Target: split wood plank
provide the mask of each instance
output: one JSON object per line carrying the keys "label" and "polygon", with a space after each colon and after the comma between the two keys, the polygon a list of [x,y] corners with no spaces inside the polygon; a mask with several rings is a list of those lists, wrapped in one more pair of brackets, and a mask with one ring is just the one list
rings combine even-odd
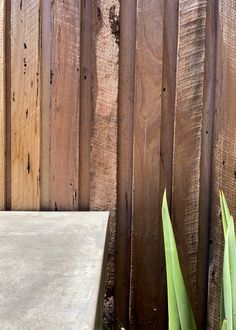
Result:
{"label": "split wood plank", "polygon": [[51,61],[51,92],[50,137],[50,208],[56,210],[78,210],[79,165],[79,107],[80,67],[80,36],[81,2],[76,0],[63,1],[59,0],[51,3],[52,44]]}
{"label": "split wood plank", "polygon": [[40,26],[40,0],[34,0],[24,1],[20,0],[12,0],[11,5],[11,80],[11,160],[12,167],[11,172],[12,210],[30,210],[39,209],[40,205],[40,139],[41,135],[40,110],[40,45],[41,41]]}
{"label": "split wood plank", "polygon": [[114,269],[115,247],[115,232],[117,188],[117,107],[118,93],[118,62],[119,40],[119,0],[102,0],[93,5],[93,33],[92,37],[93,49],[92,83],[93,101],[93,106],[91,136],[90,173],[90,210],[110,210],[110,220],[111,236],[108,254],[108,259],[107,300],[112,299],[114,286]]}
{"label": "split wood plank", "polygon": [[[202,159],[205,146],[204,134],[202,122],[205,115],[204,110],[205,45],[206,31],[206,19],[207,7],[206,0],[197,0],[193,1],[183,0],[179,0],[179,19],[176,80],[176,100],[173,163],[172,200],[172,216],[174,224],[174,229],[183,272],[192,304],[197,324],[199,329],[204,328],[206,312],[207,261],[208,257],[208,251],[206,247],[207,233],[205,230],[209,220],[208,210],[204,200],[210,197],[203,195],[204,191],[200,185],[207,185],[209,182],[203,182],[201,169],[204,173],[202,166],[206,159]],[[202,255],[198,252],[201,251]]]}
{"label": "split wood plank", "polygon": [[5,180],[6,170],[5,172],[6,164],[5,150],[6,146],[6,1],[2,0],[0,4],[0,209],[4,211],[5,205],[5,186],[6,178]]}
{"label": "split wood plank", "polygon": [[221,287],[224,243],[219,201],[219,189],[224,191],[231,212],[236,220],[236,201],[235,197],[236,189],[236,116],[235,108],[236,100],[236,72],[235,68],[236,62],[236,50],[235,39],[236,23],[235,19],[236,15],[236,3],[232,0],[223,0],[218,2],[217,13],[217,28],[216,83],[216,99],[214,119],[213,150],[213,166],[212,189],[212,213],[211,236],[211,248],[209,274],[208,317],[208,328],[212,330],[219,328]]}
{"label": "split wood plank", "polygon": [[163,17],[164,1],[160,0],[156,1],[152,0],[147,2],[138,0],[137,5],[136,38],[136,69],[134,123],[134,152],[133,175],[133,216],[131,250],[132,252],[131,261],[132,265],[131,272],[131,328],[137,329],[141,328],[146,329],[162,328],[162,296],[164,295],[165,287],[161,287],[159,282],[162,272],[157,261],[159,256],[158,249],[158,243],[161,233],[160,204],[160,193],[159,189],[160,185],[160,151],[161,117],[162,71],[163,39]]}
{"label": "split wood plank", "polygon": [[129,306],[130,272],[131,236],[132,208],[132,182],[133,148],[133,123],[134,101],[134,80],[135,58],[136,2],[132,0],[122,0],[120,3],[120,42],[119,65],[119,89],[118,136],[118,160],[117,193],[117,215],[116,238],[116,270],[115,293],[115,306],[116,318],[125,328],[129,328]]}

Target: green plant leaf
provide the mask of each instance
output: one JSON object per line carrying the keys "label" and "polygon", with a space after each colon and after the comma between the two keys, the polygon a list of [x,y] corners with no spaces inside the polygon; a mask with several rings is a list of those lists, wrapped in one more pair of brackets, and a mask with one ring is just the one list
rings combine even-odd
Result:
{"label": "green plant leaf", "polygon": [[222,215],[222,220],[224,232],[225,242],[224,254],[223,269],[223,282],[222,286],[221,309],[221,323],[225,318],[227,321],[227,330],[231,330],[236,329],[236,242],[234,225],[234,221],[232,215],[230,214],[228,206],[224,195],[222,191],[220,193],[220,200]]}
{"label": "green plant leaf", "polygon": [[224,319],[222,323],[221,330],[227,330],[227,320]]}
{"label": "green plant leaf", "polygon": [[166,190],[163,197],[162,212],[162,218],[164,238],[165,252],[166,263],[167,281],[168,305],[169,327],[170,330],[175,330],[179,329],[184,330],[192,330],[196,329],[195,321],[190,303],[188,298],[187,291],[185,286],[183,277],[180,266],[177,249],[170,217],[168,208],[166,194]]}

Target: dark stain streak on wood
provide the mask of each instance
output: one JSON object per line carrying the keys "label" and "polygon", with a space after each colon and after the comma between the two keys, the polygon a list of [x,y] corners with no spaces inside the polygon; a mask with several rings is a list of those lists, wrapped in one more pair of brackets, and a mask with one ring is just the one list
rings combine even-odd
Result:
{"label": "dark stain streak on wood", "polygon": [[120,27],[119,16],[120,15],[116,14],[116,6],[112,6],[109,11],[109,21],[112,34],[114,35],[116,44],[118,44],[119,46],[120,40]]}
{"label": "dark stain streak on wood", "polygon": [[30,160],[30,155],[28,152],[27,166],[27,173],[30,174],[31,165]]}

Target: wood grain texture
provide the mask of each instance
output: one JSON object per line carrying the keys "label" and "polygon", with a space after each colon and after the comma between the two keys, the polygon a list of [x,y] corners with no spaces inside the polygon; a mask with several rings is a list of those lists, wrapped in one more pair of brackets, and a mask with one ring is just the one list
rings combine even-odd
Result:
{"label": "wood grain texture", "polygon": [[[205,243],[205,233],[200,222],[207,222],[209,217],[208,212],[202,212],[201,208],[205,206],[200,204],[201,196],[200,182],[201,182],[201,163],[203,139],[203,127],[202,123],[204,115],[204,84],[205,52],[206,22],[206,16],[207,8],[205,0],[188,1],[184,0],[180,0],[179,5],[179,24],[177,58],[176,89],[176,106],[175,121],[173,165],[172,198],[172,216],[174,223],[174,229],[177,241],[182,267],[192,304],[197,324],[200,330],[204,328],[206,304],[206,295],[207,271],[204,265],[207,261],[208,253],[202,250],[202,256],[197,253]],[[208,183],[202,182],[203,185]]]}
{"label": "wood grain texture", "polygon": [[151,0],[147,2],[138,0],[137,5],[136,38],[136,64],[135,99],[134,122],[134,152],[133,175],[133,213],[132,236],[132,253],[131,260],[132,264],[131,275],[131,328],[138,329],[162,329],[162,324],[161,305],[161,299],[166,287],[160,287],[158,282],[160,269],[157,262],[158,258],[158,241],[161,234],[160,209],[159,201],[160,150],[161,108],[162,70],[163,38],[163,15],[164,1],[160,0],[157,1]]}
{"label": "wood grain texture", "polygon": [[6,14],[6,1],[2,0],[0,4],[0,209],[4,211],[5,205],[5,188],[6,176],[5,178],[6,172],[5,170],[6,164],[5,150],[6,146],[6,55]]}
{"label": "wood grain texture", "polygon": [[11,48],[11,128],[11,163],[12,167],[11,172],[12,209],[17,210],[31,210],[38,209],[40,205],[40,137],[41,133],[40,112],[40,11],[40,0],[34,0],[24,1],[18,0],[12,0]]}
{"label": "wood grain texture", "polygon": [[50,210],[50,188],[49,184],[50,180],[50,117],[50,95],[51,90],[50,81],[51,45],[51,0],[43,0],[41,8],[42,15],[41,24],[42,37],[41,50],[41,114],[41,121],[42,119],[41,128],[41,191],[41,195],[40,208],[43,210]]}
{"label": "wood grain texture", "polygon": [[91,132],[92,104],[92,41],[92,1],[82,1],[81,16],[81,59],[80,66],[81,64],[80,82],[81,80],[80,89],[80,124],[79,131],[80,135],[79,170],[79,206],[80,210],[89,210],[90,200],[90,154]]}
{"label": "wood grain texture", "polygon": [[236,23],[235,19],[236,15],[236,3],[232,0],[223,0],[218,2],[217,13],[217,34],[216,77],[216,99],[214,119],[213,152],[213,167],[212,190],[212,214],[211,237],[211,248],[209,278],[208,313],[208,328],[213,330],[219,328],[220,295],[222,274],[222,268],[223,248],[224,244],[219,202],[219,188],[224,191],[231,212],[236,220],[236,202],[235,198],[236,188],[236,115],[235,111],[236,97],[236,72],[235,67],[236,51],[236,47],[234,42],[235,36]]}
{"label": "wood grain texture", "polygon": [[[163,68],[162,91],[162,104],[161,127],[160,158],[160,192],[158,201],[161,207],[164,189],[167,190],[168,203],[171,208],[172,186],[172,176],[173,154],[174,123],[175,111],[176,72],[177,52],[178,26],[178,0],[166,0],[164,3],[164,9],[163,54]],[[158,284],[161,288],[166,286],[165,260],[164,251],[164,243],[162,235],[162,229],[160,226],[159,231],[160,232],[157,249],[158,253],[158,257],[157,261],[159,270],[158,275]],[[167,328],[168,315],[167,314],[167,296],[165,291],[163,289],[161,296],[158,296],[159,302],[159,313],[161,316],[162,329]]]}
{"label": "wood grain texture", "polygon": [[[92,38],[94,55],[93,53],[92,80],[93,104],[90,161],[90,210],[110,210],[110,215],[111,237],[108,254],[108,270],[106,306],[110,305],[113,296],[114,280],[115,237],[117,178],[117,127],[118,73],[119,29],[119,0],[102,0],[94,2],[93,9],[93,34]],[[109,326],[110,320],[106,320]]]}
{"label": "wood grain texture", "polygon": [[136,2],[132,0],[122,0],[120,4],[120,43],[119,66],[119,89],[118,136],[118,150],[117,203],[116,249],[116,270],[115,293],[115,305],[116,319],[127,329],[129,325],[129,305],[130,273],[131,233],[132,211],[132,182],[133,148],[133,123],[134,101],[135,48],[136,14]]}
{"label": "wood grain texture", "polygon": [[52,209],[59,210],[74,210],[78,209],[79,147],[79,97],[80,75],[80,17],[81,5],[80,1],[74,0],[63,1],[59,0],[51,3],[52,44],[51,61],[51,104],[50,127],[51,140],[50,143],[50,204]]}

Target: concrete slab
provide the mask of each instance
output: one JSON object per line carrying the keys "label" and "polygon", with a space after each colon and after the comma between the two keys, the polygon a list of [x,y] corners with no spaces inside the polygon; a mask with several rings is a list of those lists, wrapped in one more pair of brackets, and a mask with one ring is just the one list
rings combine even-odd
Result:
{"label": "concrete slab", "polygon": [[0,212],[0,329],[34,330],[38,329],[47,330],[57,330],[61,329],[72,330],[78,330],[101,329],[102,316],[101,309],[103,298],[103,290],[104,254],[107,237],[108,213],[104,212]]}

